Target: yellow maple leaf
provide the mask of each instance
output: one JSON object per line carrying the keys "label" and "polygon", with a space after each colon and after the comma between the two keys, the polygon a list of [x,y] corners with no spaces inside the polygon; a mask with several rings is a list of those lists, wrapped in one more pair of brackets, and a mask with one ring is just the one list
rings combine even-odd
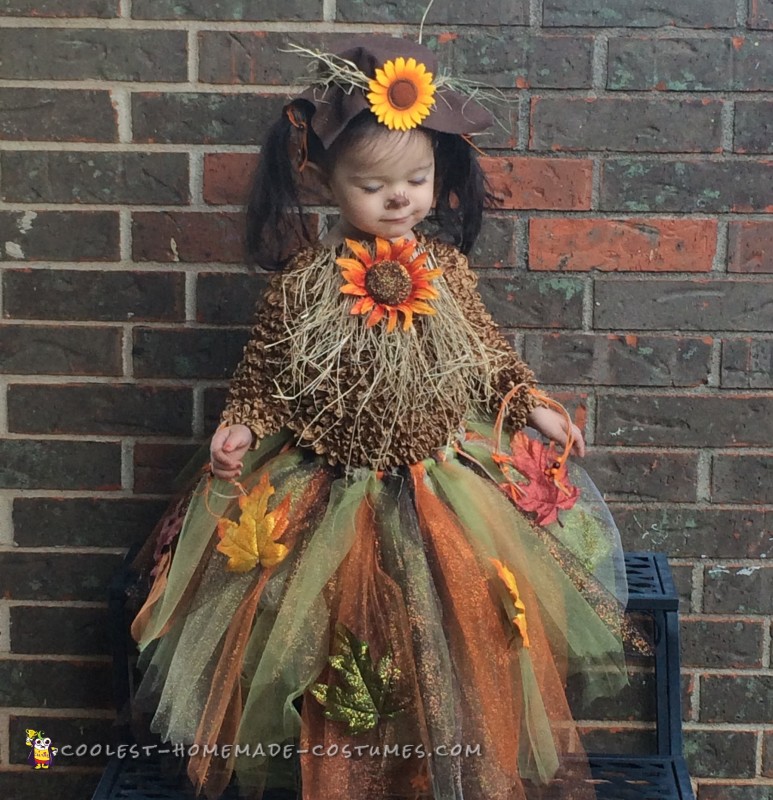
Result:
{"label": "yellow maple leaf", "polygon": [[268,500],[276,490],[269,484],[268,475],[264,473],[259,482],[248,494],[239,498],[240,517],[238,523],[223,517],[218,521],[217,533],[220,540],[216,549],[228,557],[227,569],[236,572],[246,572],[255,568],[259,562],[265,568],[276,566],[287,556],[288,548],[277,541],[284,533],[288,524],[288,515],[291,497],[287,495],[283,501],[271,512],[267,513]]}
{"label": "yellow maple leaf", "polygon": [[524,647],[529,648],[529,640],[525,606],[520,597],[515,577],[505,564],[495,559],[491,559],[497,571],[499,577],[505,585],[515,606],[516,614],[512,621],[515,626],[521,634]]}

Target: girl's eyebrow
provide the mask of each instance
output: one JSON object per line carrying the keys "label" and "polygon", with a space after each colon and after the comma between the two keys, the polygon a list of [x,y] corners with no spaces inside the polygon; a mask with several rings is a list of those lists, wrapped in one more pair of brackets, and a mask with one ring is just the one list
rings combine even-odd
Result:
{"label": "girl's eyebrow", "polygon": [[[374,180],[385,180],[392,175],[383,175],[372,173],[357,173],[350,176],[351,178],[357,180],[369,179]],[[416,167],[410,172],[413,173],[428,170],[433,166],[433,162],[427,162],[427,163]]]}

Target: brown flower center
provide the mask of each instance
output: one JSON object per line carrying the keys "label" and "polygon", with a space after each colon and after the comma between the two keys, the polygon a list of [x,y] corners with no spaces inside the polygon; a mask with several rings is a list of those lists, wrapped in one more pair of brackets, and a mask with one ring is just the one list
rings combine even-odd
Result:
{"label": "brown flower center", "polygon": [[407,79],[398,79],[391,84],[387,90],[387,94],[389,101],[393,108],[400,111],[408,109],[412,107],[418,98],[418,92],[417,88],[413,82]]}
{"label": "brown flower center", "polygon": [[396,261],[381,261],[372,266],[367,272],[365,278],[365,287],[368,293],[376,303],[393,306],[398,305],[408,299],[414,286],[410,275],[405,267]]}

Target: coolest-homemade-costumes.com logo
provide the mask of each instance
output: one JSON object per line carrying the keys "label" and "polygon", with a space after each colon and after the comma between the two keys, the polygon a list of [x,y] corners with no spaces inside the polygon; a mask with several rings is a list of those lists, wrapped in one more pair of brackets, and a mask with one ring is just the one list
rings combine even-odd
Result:
{"label": "coolest-homemade-costumes.com logo", "polygon": [[43,731],[37,731],[33,729],[26,729],[26,745],[32,748],[28,756],[28,762],[36,769],[48,769],[52,766],[54,758],[59,749],[51,746],[51,739],[45,736]]}

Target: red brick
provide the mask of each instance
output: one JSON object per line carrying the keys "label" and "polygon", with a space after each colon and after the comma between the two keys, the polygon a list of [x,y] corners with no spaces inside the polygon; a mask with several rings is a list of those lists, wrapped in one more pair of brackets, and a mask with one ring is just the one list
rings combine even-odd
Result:
{"label": "red brick", "polygon": [[773,30],[773,0],[750,0],[749,8],[748,27],[755,29]]}
{"label": "red brick", "polygon": [[134,491],[138,493],[171,493],[176,488],[175,481],[180,472],[199,448],[195,445],[179,444],[138,442],[134,448]]}
{"label": "red brick", "polygon": [[591,208],[592,174],[592,161],[585,159],[542,158],[513,157],[504,158],[486,157],[480,160],[490,185],[490,189],[497,199],[499,209],[532,209],[587,210]]}
{"label": "red brick", "polygon": [[763,753],[762,774],[764,777],[773,778],[773,731],[768,731],[764,733],[763,742]]}
{"label": "red brick", "polygon": [[758,221],[731,222],[729,226],[728,261],[728,270],[732,272],[755,273],[773,273],[773,221]]}
{"label": "red brick", "polygon": [[615,220],[592,218],[536,218],[531,220],[529,234],[529,268],[533,270],[585,271],[593,269],[608,271],[705,272],[711,270],[716,244],[717,222],[711,219],[627,219]]}
{"label": "red brick", "polygon": [[[245,205],[248,199],[251,186],[259,160],[256,155],[240,153],[215,153],[205,155],[204,166],[204,185],[203,194],[205,202],[212,205]],[[329,201],[323,186],[314,173],[308,170],[302,174],[301,193],[301,201],[304,205],[325,204]]]}
{"label": "red brick", "polygon": [[204,161],[204,175],[203,196],[206,203],[215,205],[222,204],[243,204],[247,199],[251,181],[258,163],[258,157],[252,154],[238,153],[213,153],[205,155]]}
{"label": "red brick", "polygon": [[594,98],[532,97],[529,150],[572,151],[583,150],[658,153],[700,152],[721,152],[721,102],[716,100],[687,100],[653,99],[649,96],[626,98],[612,97]]}
{"label": "red brick", "polygon": [[[304,67],[304,61],[287,48],[287,32],[249,31],[225,31],[201,31],[198,35],[200,60],[199,79],[202,83],[254,85],[283,85],[296,82]],[[351,38],[350,34],[326,34],[297,32],[292,35],[293,43],[311,50],[327,52],[338,52],[346,48]]]}
{"label": "red brick", "polygon": [[0,16],[63,17],[93,17],[102,18],[117,17],[119,12],[119,0],[4,0],[0,9]]}
{"label": "red brick", "polygon": [[179,262],[210,262],[241,263],[245,260],[244,237],[244,223],[243,214],[186,212],[138,212],[133,215],[133,258],[137,261]]}

